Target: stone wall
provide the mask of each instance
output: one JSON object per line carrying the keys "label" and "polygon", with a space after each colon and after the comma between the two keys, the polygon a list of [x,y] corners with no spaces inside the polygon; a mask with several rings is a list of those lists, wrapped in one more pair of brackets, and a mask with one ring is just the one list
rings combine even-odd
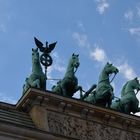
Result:
{"label": "stone wall", "polygon": [[105,124],[101,124],[94,121],[85,120],[75,117],[68,115],[66,115],[50,111],[48,111],[48,123],[50,132],[57,134],[65,135],[66,136],[76,138],[80,140],[140,140],[140,134],[134,133],[127,131],[121,130],[123,129],[118,129],[114,127],[109,126]]}
{"label": "stone wall", "polygon": [[36,89],[30,89],[20,100],[17,105],[17,109],[29,113],[34,123],[39,130],[46,132],[48,132],[53,135],[57,135],[62,136],[69,140],[71,139],[78,140],[140,140],[140,117],[133,115],[129,115],[114,111],[107,108],[98,107],[91,104],[74,99],[72,99],[53,94],[49,91],[43,92],[45,91],[40,91]]}

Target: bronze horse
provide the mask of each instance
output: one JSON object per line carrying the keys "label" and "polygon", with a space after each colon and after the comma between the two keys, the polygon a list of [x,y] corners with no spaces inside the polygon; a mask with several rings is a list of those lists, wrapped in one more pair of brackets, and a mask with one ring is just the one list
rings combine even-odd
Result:
{"label": "bronze horse", "polygon": [[72,56],[70,60],[69,61],[65,75],[63,79],[57,82],[57,85],[56,85],[52,87],[52,91],[57,94],[62,95],[69,97],[72,97],[76,91],[77,92],[79,90],[81,91],[82,90],[81,86],[78,86],[78,80],[76,76],[75,75],[76,72],[80,64],[79,59],[79,55],[72,54]]}
{"label": "bronze horse", "polygon": [[94,104],[102,106],[110,107],[111,103],[112,103],[112,99],[114,98],[113,88],[110,81],[109,76],[110,78],[110,74],[115,73],[115,76],[119,71],[116,67],[111,64],[107,63],[104,67],[102,71],[99,76],[99,80],[97,85],[98,86],[94,85],[84,94],[86,95],[82,95],[81,93],[81,99],[91,103]]}

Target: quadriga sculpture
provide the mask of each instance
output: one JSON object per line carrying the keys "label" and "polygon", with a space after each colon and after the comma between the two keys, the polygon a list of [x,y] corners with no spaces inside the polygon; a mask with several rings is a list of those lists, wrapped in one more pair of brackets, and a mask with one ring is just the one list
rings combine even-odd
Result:
{"label": "quadriga sculpture", "polygon": [[138,107],[139,105],[139,101],[136,96],[135,91],[136,89],[138,93],[139,89],[140,91],[140,84],[138,79],[136,78],[134,79],[129,81],[124,85],[122,90],[121,93],[121,99],[117,100],[116,101],[112,103],[111,108],[124,113],[130,114],[131,112],[133,113],[140,112],[140,107]]}
{"label": "quadriga sculpture", "polygon": [[104,67],[102,71],[99,76],[99,80],[97,85],[98,86],[94,85],[84,94],[86,95],[82,95],[81,93],[81,99],[91,103],[94,104],[102,106],[110,107],[110,106],[112,102],[113,97],[114,99],[113,86],[112,88],[111,83],[114,78],[110,81],[109,76],[110,78],[110,74],[115,73],[115,76],[119,71],[116,67],[111,64],[107,63]]}
{"label": "quadriga sculpture", "polygon": [[40,63],[39,56],[38,48],[34,49],[32,49],[32,71],[31,75],[27,78],[26,77],[25,84],[23,86],[23,93],[24,95],[26,91],[31,87],[40,88],[38,89],[45,90],[46,88],[46,78],[45,74],[44,74]]}
{"label": "quadriga sculpture", "polygon": [[73,54],[72,55],[72,56],[70,60],[69,61],[69,65],[68,63],[67,69],[65,75],[63,79],[57,82],[57,85],[56,85],[52,87],[52,91],[57,94],[62,95],[69,97],[72,97],[76,91],[77,92],[78,90],[82,91],[82,90],[81,86],[78,86],[78,80],[76,76],[75,75],[76,72],[80,64],[79,59],[79,55]]}

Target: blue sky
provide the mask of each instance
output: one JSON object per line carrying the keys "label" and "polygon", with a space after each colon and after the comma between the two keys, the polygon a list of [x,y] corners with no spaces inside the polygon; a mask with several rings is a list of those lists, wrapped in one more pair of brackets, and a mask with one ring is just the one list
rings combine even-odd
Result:
{"label": "blue sky", "polygon": [[[47,41],[50,43],[57,41],[57,46],[52,54],[54,61],[52,66],[49,70],[48,76],[52,78],[63,78],[68,61],[72,54],[74,52],[80,55],[80,66],[76,74],[79,80],[79,84],[86,90],[94,83],[97,83],[99,74],[104,65],[107,61],[111,62],[119,68],[120,72],[116,77],[112,83],[115,90],[115,96],[119,97],[120,92],[124,83],[129,80],[137,76],[140,77],[140,34],[140,2],[137,0],[129,0],[125,1],[117,0],[68,0],[70,1],[62,0],[20,0],[0,0],[0,63],[1,67],[0,72],[0,100],[12,103],[16,103],[22,94],[22,87],[26,78],[31,72],[31,49],[35,46],[33,38],[35,36],[43,42]],[[54,81],[48,81],[48,90],[56,82]],[[77,92],[76,96],[78,96]]]}

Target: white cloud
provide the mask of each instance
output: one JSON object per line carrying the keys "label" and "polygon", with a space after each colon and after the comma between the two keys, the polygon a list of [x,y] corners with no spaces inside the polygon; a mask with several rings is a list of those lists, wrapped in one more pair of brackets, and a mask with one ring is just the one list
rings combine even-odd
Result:
{"label": "white cloud", "polygon": [[132,20],[133,18],[133,12],[134,11],[130,10],[128,11],[124,14],[124,17],[129,20]]}
{"label": "white cloud", "polygon": [[[108,61],[109,61],[109,60],[104,49],[103,49],[96,44],[94,45],[95,49],[93,50],[91,50],[91,46],[88,40],[88,36],[86,34],[82,34],[75,32],[73,34],[73,38],[77,41],[79,46],[83,47],[87,47],[88,48],[88,52],[91,59],[101,63],[104,64]],[[127,62],[122,62],[124,63],[120,63],[118,66],[118,67],[120,71],[127,80],[130,80],[134,78],[135,76],[136,78],[136,74],[132,67],[130,65],[129,66]],[[133,30],[130,30],[130,32],[134,34],[137,31]],[[85,45],[88,44],[87,46]]]}
{"label": "white cloud", "polygon": [[77,32],[74,32],[72,36],[73,36],[73,39],[77,41],[78,45],[78,46],[82,47],[86,47],[89,48],[90,46],[87,35],[85,34],[81,34]]}
{"label": "white cloud", "polygon": [[[52,85],[55,85],[56,83],[57,82],[51,79],[58,79],[53,77],[53,72],[59,72],[60,74],[60,75],[64,73],[66,69],[64,66],[64,62],[62,60],[59,56],[57,52],[53,52],[52,57],[54,61],[54,62],[51,67],[48,67],[47,72],[47,78],[49,79],[49,83]],[[58,78],[59,80],[59,77]]]}
{"label": "white cloud", "polygon": [[49,84],[52,86],[56,84],[56,81],[52,80],[53,78],[52,74],[53,70],[54,70],[52,66],[50,67],[48,67],[47,72],[47,79],[49,80]]}
{"label": "white cloud", "polygon": [[[140,92],[136,95],[139,101],[139,108],[140,106]],[[134,115],[136,115],[140,116],[140,112],[139,112]]]}
{"label": "white cloud", "polygon": [[0,32],[1,32],[5,33],[6,31],[6,26],[4,24],[0,24]]}
{"label": "white cloud", "polygon": [[16,104],[17,101],[11,97],[10,97],[4,93],[0,92],[0,101],[9,103],[14,104]]}
{"label": "white cloud", "polygon": [[64,72],[66,68],[62,65],[65,65],[62,63],[64,63],[59,56],[57,52],[54,52],[52,55],[53,58],[55,62],[52,67],[53,69],[59,72],[63,73]]}
{"label": "white cloud", "polygon": [[[100,48],[98,44],[96,44],[94,45],[94,49],[92,49],[92,46],[89,41],[88,37],[84,32],[83,34],[78,32],[74,32],[72,35],[73,39],[78,43],[79,47],[83,47],[85,49],[86,47],[87,51],[85,52],[87,52],[91,59],[96,61],[99,62],[103,63],[103,64],[107,62],[108,59],[106,54],[104,50],[101,48]],[[80,26],[84,27],[84,26],[81,22],[81,25],[77,25]]]}
{"label": "white cloud", "polygon": [[107,0],[96,0],[97,4],[97,12],[98,10],[99,14],[101,14],[101,15],[105,13],[105,12],[109,7],[109,2],[108,4]]}
{"label": "white cloud", "polygon": [[52,77],[52,69],[53,71],[52,67],[48,67],[47,72],[47,78],[51,79]]}
{"label": "white cloud", "polygon": [[66,69],[64,66],[56,65],[55,64],[55,69],[60,72],[63,73]]}
{"label": "white cloud", "polygon": [[79,47],[81,47],[86,48],[89,55],[92,60],[95,60],[99,62],[104,63],[107,61],[107,57],[105,51],[96,44],[94,45],[95,49],[93,50],[91,49],[91,45],[88,39],[88,36],[86,34],[82,34],[77,32],[74,32],[72,35],[73,39],[77,42]]}
{"label": "white cloud", "polygon": [[129,31],[131,35],[135,35],[140,36],[140,27],[136,27],[138,28],[130,28]]}
{"label": "white cloud", "polygon": [[90,57],[95,60],[99,62],[105,63],[107,61],[107,57],[105,51],[101,48],[100,48],[96,45],[97,46],[94,50],[90,52]]}
{"label": "white cloud", "polygon": [[80,93],[79,92],[81,91],[77,91],[73,96],[73,98],[75,98],[79,99],[80,97]]}
{"label": "white cloud", "polygon": [[137,7],[137,14],[140,18],[140,7]]}
{"label": "white cloud", "polygon": [[116,87],[115,82],[112,82],[111,84],[113,88],[113,92],[116,93]]}
{"label": "white cloud", "polygon": [[[140,92],[138,92],[138,94],[136,96],[140,102]],[[139,102],[139,106],[140,108],[140,104]]]}
{"label": "white cloud", "polygon": [[130,80],[136,77],[136,74],[132,67],[130,66],[129,66],[126,62],[118,66],[118,68],[121,74],[122,73],[126,79]]}
{"label": "white cloud", "polygon": [[79,28],[83,31],[85,31],[85,28],[82,22],[80,20],[77,25],[78,25]]}

